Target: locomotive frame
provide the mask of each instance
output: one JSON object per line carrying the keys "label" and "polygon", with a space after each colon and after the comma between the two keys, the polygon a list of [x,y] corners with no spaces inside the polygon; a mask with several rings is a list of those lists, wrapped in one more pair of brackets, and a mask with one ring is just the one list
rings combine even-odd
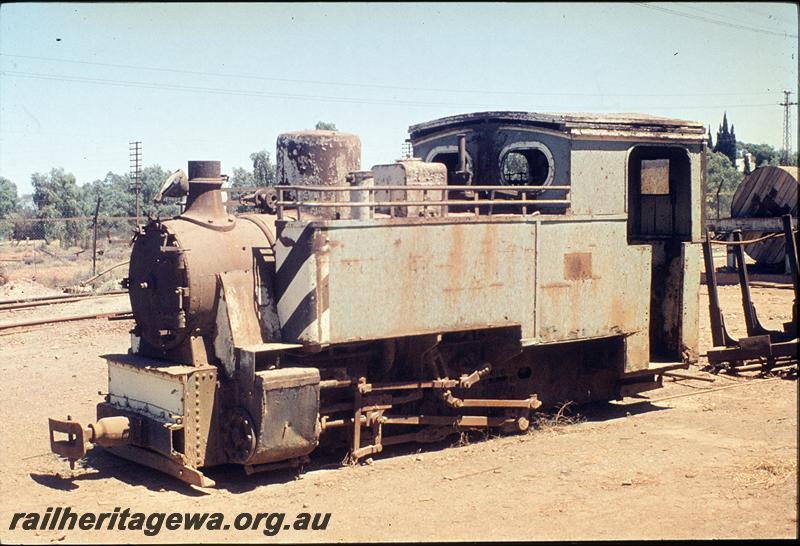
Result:
{"label": "locomotive frame", "polygon": [[567,401],[611,400],[660,387],[663,373],[697,361],[701,217],[704,181],[704,127],[698,123],[645,116],[485,112],[439,119],[409,128],[414,158],[360,172],[354,136],[324,131],[281,135],[277,155],[282,185],[250,196],[263,212],[232,217],[222,206],[219,162],[189,162],[187,209],[173,220],[151,220],[135,237],[128,282],[136,325],[128,355],[107,355],[110,386],[93,425],[50,419],[51,449],[74,462],[94,443],[195,485],[214,485],[201,469],[223,463],[240,463],[248,473],[303,464],[321,441],[343,441],[352,461],[382,452],[385,446],[409,442],[431,442],[463,429],[496,427],[506,431],[526,431],[532,411]]}

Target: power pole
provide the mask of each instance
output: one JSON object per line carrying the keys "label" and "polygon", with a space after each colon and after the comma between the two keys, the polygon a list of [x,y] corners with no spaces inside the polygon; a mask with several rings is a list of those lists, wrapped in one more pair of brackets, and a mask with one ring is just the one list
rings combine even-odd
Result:
{"label": "power pole", "polygon": [[780,105],[784,107],[783,139],[783,148],[782,165],[789,165],[789,162],[791,154],[791,129],[790,106],[796,106],[798,102],[790,102],[791,91],[783,91],[784,95],[784,101]]}
{"label": "power pole", "polygon": [[402,145],[401,156],[404,159],[408,159],[412,158],[413,154],[412,145],[410,139],[406,139]]}
{"label": "power pole", "polygon": [[141,155],[142,157],[141,141],[129,142],[130,176],[132,183],[132,188],[135,193],[135,199],[136,223],[139,224],[140,212],[141,175]]}

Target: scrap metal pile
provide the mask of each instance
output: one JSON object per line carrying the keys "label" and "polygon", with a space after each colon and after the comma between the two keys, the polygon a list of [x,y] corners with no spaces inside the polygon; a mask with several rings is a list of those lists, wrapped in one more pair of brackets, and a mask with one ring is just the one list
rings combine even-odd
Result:
{"label": "scrap metal pile", "polygon": [[[709,300],[709,306],[713,349],[709,350],[707,355],[710,367],[715,370],[747,371],[751,370],[774,371],[788,367],[797,368],[798,344],[797,310],[798,284],[797,229],[792,227],[792,217],[786,214],[782,218],[784,230],[781,234],[770,235],[757,239],[743,240],[741,231],[735,229],[732,242],[714,241],[708,233],[703,245]],[[783,238],[795,295],[792,307],[792,319],[784,324],[782,330],[768,330],[759,321],[751,293],[747,265],[745,261],[745,245],[752,245],[767,239],[775,239],[777,235]],[[719,302],[715,267],[711,244],[724,244],[733,247],[739,279],[747,337],[736,339],[731,336],[726,328]]]}
{"label": "scrap metal pile", "polygon": [[[755,371],[770,372],[788,369],[796,373],[798,349],[797,307],[798,291],[797,220],[798,196],[798,167],[759,167],[746,177],[736,191],[731,206],[731,218],[716,221],[710,225],[703,245],[706,278],[709,294],[709,305],[713,348],[708,351],[709,367],[715,371],[725,370],[732,372]],[[751,293],[746,253],[756,262],[752,267],[769,270],[783,269],[789,276],[795,292],[790,321],[784,324],[782,330],[767,330],[759,320]],[[737,270],[747,336],[736,340],[727,330],[720,305],[717,287],[717,273],[712,254],[712,244],[726,246],[728,256],[728,268]],[[711,230],[716,234],[716,240],[710,235]]]}

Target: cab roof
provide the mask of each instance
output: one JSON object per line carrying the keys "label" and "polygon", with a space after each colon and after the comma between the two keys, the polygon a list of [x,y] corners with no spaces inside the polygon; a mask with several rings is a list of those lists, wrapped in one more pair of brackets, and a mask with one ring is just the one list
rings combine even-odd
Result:
{"label": "cab roof", "polygon": [[705,135],[705,126],[698,122],[668,118],[636,113],[606,113],[602,114],[580,113],[545,113],[514,111],[490,111],[463,114],[445,117],[409,126],[409,133],[412,140],[445,130],[485,123],[502,123],[540,127],[575,134],[595,134],[599,136],[605,133],[612,133],[623,137],[628,132],[631,136],[642,133],[665,133],[675,137],[681,137],[691,140],[702,140]]}

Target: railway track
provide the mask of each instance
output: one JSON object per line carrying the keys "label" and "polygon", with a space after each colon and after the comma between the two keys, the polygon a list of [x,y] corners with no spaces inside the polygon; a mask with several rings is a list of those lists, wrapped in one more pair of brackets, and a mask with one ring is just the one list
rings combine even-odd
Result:
{"label": "railway track", "polygon": [[[29,317],[23,320],[0,321],[0,335],[6,335],[33,330],[50,324],[104,318],[111,320],[120,320],[131,318],[132,314],[128,311],[121,312],[104,310],[93,313],[56,314],[47,314],[46,309],[88,300],[97,300],[111,298],[126,295],[127,291],[122,290],[99,294],[69,294],[4,300],[0,301],[0,317],[7,316],[13,316],[15,311],[36,310],[43,311],[33,317]],[[3,312],[12,312],[4,315]]]}
{"label": "railway track", "polygon": [[66,303],[91,299],[127,294],[126,289],[98,294],[93,293],[89,294],[66,294],[54,296],[43,296],[20,299],[16,299],[0,300],[0,311],[20,309]]}

